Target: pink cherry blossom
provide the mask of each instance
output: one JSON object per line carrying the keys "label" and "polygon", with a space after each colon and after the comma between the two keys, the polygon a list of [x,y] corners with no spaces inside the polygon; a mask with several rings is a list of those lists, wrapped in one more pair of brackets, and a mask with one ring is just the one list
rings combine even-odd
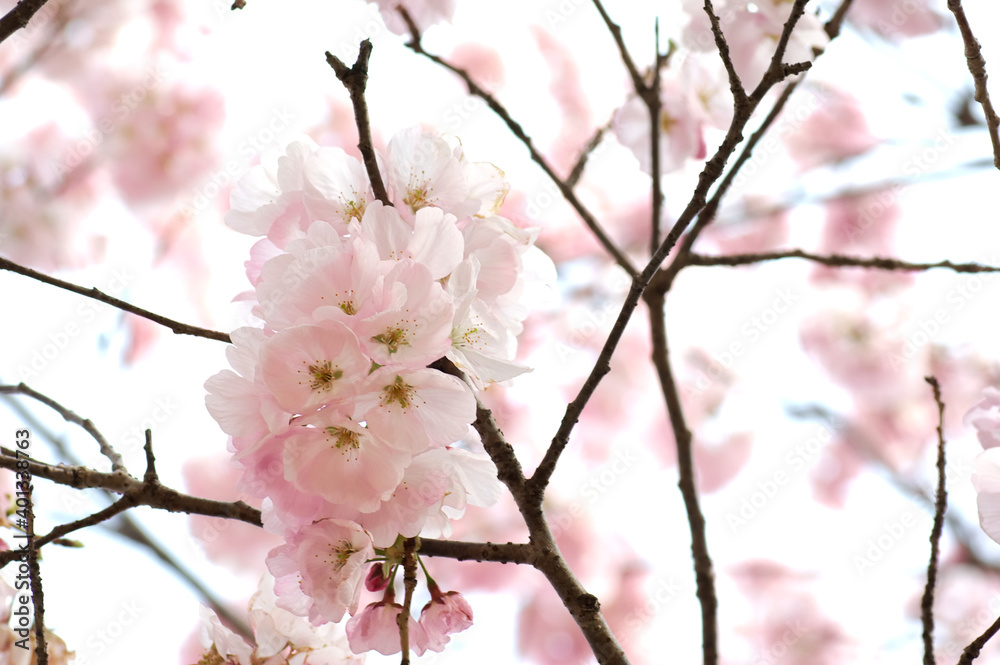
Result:
{"label": "pink cherry blossom", "polygon": [[[357,609],[367,561],[375,557],[370,534],[355,523],[343,520],[323,519],[289,534],[285,544],[271,551],[267,559],[268,568],[276,579],[277,606],[308,618],[315,626],[330,621],[340,621],[346,612],[354,613]],[[280,591],[277,580],[281,580]]]}
{"label": "pink cherry blossom", "polygon": [[277,432],[285,428],[290,414],[281,409],[266,387],[257,365],[259,350],[267,335],[263,330],[246,327],[231,332],[233,343],[227,350],[227,355],[236,372],[224,370],[208,379],[205,384],[207,392],[206,407],[225,432],[235,437],[256,437],[268,432]]}
{"label": "pink cherry blossom", "polygon": [[[676,72],[665,71],[661,80],[661,102],[659,142],[661,175],[682,169],[688,159],[703,159],[707,153],[703,132],[703,112],[693,97],[691,90],[684,85]],[[649,110],[639,97],[631,97],[615,114],[612,125],[614,132],[620,143],[631,150],[638,160],[641,169],[648,174],[652,172]]]}
{"label": "pink cherry blossom", "polygon": [[366,377],[371,365],[370,360],[362,354],[358,341],[351,330],[341,323],[329,321],[317,326],[300,326],[284,329],[265,341],[261,348],[261,372],[265,383],[280,406],[291,413],[307,413],[321,406],[345,401],[353,397],[359,385]]}
{"label": "pink cherry blossom", "polygon": [[[221,159],[219,146],[215,139],[221,129],[225,116],[223,96],[219,91],[207,86],[197,86],[187,83],[167,87],[156,85],[141,103],[123,117],[113,136],[112,153],[109,158],[116,183],[127,202],[140,203],[168,196],[196,184],[214,169]],[[113,117],[117,119],[122,108],[115,107]]]}
{"label": "pink cherry blossom", "polygon": [[878,145],[879,141],[870,131],[857,99],[845,91],[825,87],[816,91],[822,101],[817,109],[792,131],[784,135],[791,156],[803,170],[860,155]]}
{"label": "pink cherry blossom", "polygon": [[450,635],[465,630],[473,624],[473,612],[471,606],[459,592],[453,591],[442,593],[434,582],[429,582],[428,587],[433,598],[422,609],[419,622],[424,629],[426,637],[424,645],[427,650],[441,652],[450,640]]}
{"label": "pink cherry blossom", "polygon": [[496,467],[488,455],[457,448],[434,448],[414,457],[405,471],[403,480],[392,494],[375,512],[358,516],[357,520],[370,532],[376,547],[390,547],[398,535],[411,537],[421,534],[428,537],[448,537],[451,533],[451,520],[463,517],[467,506],[491,506],[499,500],[502,494],[502,486],[497,477]]}
{"label": "pink cherry blossom", "polygon": [[913,37],[929,34],[941,29],[947,20],[934,10],[928,0],[911,0],[905,3],[888,0],[859,0],[852,4],[847,14],[848,20],[857,25],[873,30],[883,37],[897,39],[903,37]]}
{"label": "pink cherry blossom", "polygon": [[424,207],[434,206],[461,217],[473,214],[479,209],[479,201],[469,200],[469,188],[461,161],[455,155],[455,148],[442,137],[417,127],[411,127],[397,134],[390,140],[387,151],[387,161],[390,165],[387,186],[391,189],[394,203],[401,211],[413,213]]}
{"label": "pink cherry blossom", "polygon": [[206,650],[213,651],[221,657],[226,665],[252,665],[252,659],[253,647],[237,634],[223,625],[215,613],[202,605],[199,610],[201,621],[201,642]]}
{"label": "pink cherry blossom", "polygon": [[433,207],[424,207],[417,211],[412,224],[404,221],[395,207],[385,206],[376,200],[367,207],[361,223],[362,232],[376,244],[381,260],[411,259],[426,266],[435,281],[447,277],[462,260],[464,245],[462,234],[455,225],[456,217]]}
{"label": "pink cherry blossom", "polygon": [[974,427],[978,438],[982,446],[986,449],[1000,446],[1000,390],[992,386],[986,386],[983,391],[983,397],[966,414],[963,421],[966,425]]}
{"label": "pink cherry blossom", "polygon": [[[401,652],[401,641],[397,618],[403,610],[402,606],[390,600],[385,600],[370,604],[346,623],[346,631],[351,649],[356,653],[374,650],[386,656]],[[408,619],[408,641],[410,650],[419,655],[423,655],[427,639],[422,625],[417,623],[411,615]]]}
{"label": "pink cherry blossom", "polygon": [[[753,3],[730,0],[713,4],[726,39],[735,68],[745,89],[752,90],[759,83],[771,61],[775,48],[793,4],[782,0],[764,0]],[[819,19],[808,10],[798,21],[789,41],[782,62],[787,63],[812,61],[812,48],[825,48],[829,40]],[[684,12],[692,19],[684,31],[683,40],[690,49],[701,51],[716,51],[716,46],[704,5],[696,0],[683,0]]]}
{"label": "pink cherry blossom", "polygon": [[320,626],[314,626],[307,619],[295,615],[276,605],[277,598],[274,592],[274,579],[265,573],[261,578],[258,590],[251,599],[249,609],[249,620],[256,644],[254,655],[261,660],[279,655],[288,656],[288,665],[341,665],[364,662],[364,657],[351,653],[346,634],[341,626],[333,623],[326,623]]}
{"label": "pink cherry blossom", "polygon": [[464,436],[476,413],[475,398],[466,384],[454,377],[432,369],[401,371],[384,366],[372,373],[364,391],[357,401],[359,419],[366,420],[373,432],[394,447],[403,451],[420,452],[430,446],[441,446],[451,444]]}
{"label": "pink cherry blossom", "polygon": [[566,171],[572,168],[584,147],[584,142],[594,133],[594,125],[590,103],[583,88],[583,78],[574,55],[570,49],[547,30],[537,25],[532,27],[531,31],[540,51],[552,73],[550,79],[550,92],[561,110],[562,125],[552,148],[553,160],[558,169]]}
{"label": "pink cherry blossom", "polygon": [[357,335],[366,354],[378,364],[416,368],[423,367],[443,356],[451,346],[451,330],[455,307],[448,295],[423,264],[405,258],[392,266],[372,291],[369,304],[376,311],[366,316],[362,312],[347,321]]}
{"label": "pink cherry blossom", "polygon": [[350,506],[362,512],[371,512],[377,509],[382,501],[388,500],[403,477],[404,470],[410,459],[408,454],[392,447],[375,436],[366,428],[328,407],[308,420],[309,427],[292,427],[283,442],[285,477],[304,493],[319,496],[332,503]]}
{"label": "pink cherry blossom", "polygon": [[[190,531],[200,543],[209,559],[219,563],[231,565],[240,570],[259,574],[263,569],[263,561],[268,551],[281,543],[281,539],[273,534],[254,526],[242,522],[199,515],[190,515]],[[237,490],[237,484],[243,474],[239,465],[227,457],[214,456],[190,459],[184,464],[183,473],[189,492],[197,496],[224,501],[242,500],[256,507],[260,507],[260,500]]]}
{"label": "pink cherry blossom", "polygon": [[[375,245],[355,238],[346,247],[316,246],[305,243],[293,243],[289,253],[279,255],[263,264],[257,289],[257,299],[260,304],[255,311],[271,328],[278,329],[300,324],[316,323],[318,319],[335,319],[350,325],[351,318],[370,316],[378,311],[379,303],[370,302],[377,282],[385,273]],[[329,226],[317,221],[328,230]]]}
{"label": "pink cherry blossom", "polygon": [[423,32],[432,25],[443,22],[449,22],[454,14],[455,5],[454,0],[374,0],[380,8],[384,22],[389,29],[396,34],[409,36],[409,30],[405,22],[399,14],[397,8],[399,6],[405,7],[418,28]]}
{"label": "pink cherry blossom", "polygon": [[972,478],[972,483],[977,492],[977,503],[979,511],[980,525],[989,537],[1000,543],[1000,447],[990,447],[976,457],[973,463]]}

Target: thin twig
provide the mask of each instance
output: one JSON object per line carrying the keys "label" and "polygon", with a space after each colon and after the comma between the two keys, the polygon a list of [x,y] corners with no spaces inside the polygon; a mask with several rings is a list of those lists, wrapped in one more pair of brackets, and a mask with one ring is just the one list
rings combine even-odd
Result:
{"label": "thin twig", "polygon": [[0,270],[5,270],[23,275],[41,282],[106,303],[126,312],[134,314],[155,322],[170,329],[176,334],[183,334],[201,337],[231,343],[231,339],[228,334],[178,322],[130,304],[117,298],[110,296],[95,288],[88,289],[47,275],[15,263],[0,256]]}
{"label": "thin twig", "polygon": [[74,412],[68,409],[52,399],[30,388],[24,382],[15,386],[7,385],[0,385],[0,394],[21,394],[32,398],[44,404],[59,413],[66,421],[79,425],[98,442],[101,453],[111,461],[113,472],[127,473],[127,469],[120,454],[109,444],[103,435],[89,419],[84,419]]}
{"label": "thin twig", "polygon": [[930,537],[931,553],[928,567],[926,584],[921,603],[922,637],[924,646],[924,665],[935,665],[933,645],[934,619],[933,615],[934,593],[938,570],[939,544],[943,529],[944,517],[947,505],[945,443],[943,431],[944,413],[944,405],[939,384],[935,377],[929,376],[924,379],[933,389],[934,398],[938,408],[938,448],[937,463],[938,479],[935,503],[934,520]]}
{"label": "thin twig", "polygon": [[663,57],[660,52],[659,33],[659,24],[657,19],[655,26],[655,40],[656,60],[653,75],[653,81],[647,92],[639,92],[647,106],[650,118],[651,141],[652,199],[650,253],[654,252],[660,243],[661,219],[664,197],[662,185],[660,138],[663,128],[661,90],[661,65]]}
{"label": "thin twig", "polygon": [[720,256],[711,256],[691,253],[687,261],[688,265],[699,266],[737,266],[791,258],[796,258],[808,260],[832,267],[854,267],[901,271],[921,271],[939,268],[944,268],[960,273],[987,273],[1000,272],[1000,267],[988,266],[975,263],[955,263],[949,260],[930,263],[913,263],[891,258],[873,257],[855,257],[843,255],[821,255],[798,249],[780,251]]}
{"label": "thin twig", "polygon": [[728,77],[731,91],[737,104],[744,102],[747,94],[742,82],[735,68],[719,19],[716,14],[711,0],[705,0],[704,10],[709,18],[714,39]]}
{"label": "thin twig", "polygon": [[144,450],[146,459],[146,469],[144,475],[144,482],[147,484],[159,484],[159,479],[155,467],[155,459],[152,448],[152,435],[150,429],[145,429],[145,436]]}
{"label": "thin twig", "polygon": [[17,31],[26,27],[33,16],[46,4],[47,0],[19,0],[15,6],[0,19],[0,44]]}
{"label": "thin twig", "polygon": [[[27,563],[29,568],[30,584],[34,609],[35,651],[33,661],[38,665],[48,665],[48,656],[45,635],[44,610],[44,595],[38,559],[38,545],[35,541],[34,530],[33,486],[30,481],[22,484],[26,500],[26,504],[24,508],[26,525],[25,531]],[[12,552],[14,558],[20,558],[21,552]]]}
{"label": "thin twig", "polygon": [[703,659],[704,665],[715,665],[718,661],[718,620],[717,616],[718,600],[715,591],[713,565],[708,548],[705,519],[700,507],[695,477],[692,435],[686,423],[675,378],[671,367],[666,328],[665,294],[650,290],[643,294],[649,308],[650,328],[653,347],[653,361],[667,407],[676,446],[679,478],[678,485],[685,505],[691,536],[691,547],[696,579],[696,594],[700,602],[702,621]]}
{"label": "thin twig", "polygon": [[833,15],[830,20],[828,20],[824,26],[824,30],[831,41],[841,34],[840,33],[844,19],[854,0],[843,0],[843,1]]}
{"label": "thin twig", "polygon": [[962,36],[965,47],[965,55],[968,67],[975,83],[975,93],[974,97],[982,106],[993,148],[995,167],[1000,170],[1000,120],[992,104],[987,87],[987,76],[985,59],[982,54],[980,44],[973,34],[969,23],[960,0],[948,0],[947,5],[949,9],[954,15]]}
{"label": "thin twig", "polygon": [[[594,4],[601,16],[605,24],[612,36],[617,46],[623,63],[628,71],[632,81],[634,89],[638,95],[642,96],[645,91],[649,89],[639,72],[631,56],[623,39],[621,29],[619,25],[612,21],[600,0],[593,0]],[[657,44],[657,57],[659,57],[659,49]]]}
{"label": "thin twig", "polygon": [[982,649],[985,645],[1000,629],[1000,617],[998,617],[992,625],[971,643],[967,646],[959,660],[957,665],[970,665],[979,656]]}
{"label": "thin twig", "polygon": [[[705,207],[708,190],[722,175],[726,162],[743,138],[742,130],[769,87],[783,80],[781,73],[769,70],[758,87],[743,104],[737,104],[732,122],[725,138],[713,157],[706,162],[691,198],[673,226],[641,273],[634,277],[619,313],[591,371],[577,395],[568,405],[560,425],[539,465],[529,482],[539,493],[546,487],[560,456],[568,443],[569,436],[584,408],[603,378],[610,370],[610,361],[629,321],[647,286],[664,293],[669,286],[669,272],[660,273],[660,266],[692,220]],[[795,7],[799,7],[798,17],[806,0],[795,0]],[[650,284],[658,276],[657,284]],[[797,16],[794,6],[792,15]]]}
{"label": "thin twig", "polygon": [[443,59],[424,50],[421,41],[421,34],[413,20],[402,6],[398,6],[398,11],[410,29],[411,39],[405,46],[454,73],[462,79],[470,93],[481,98],[494,113],[502,119],[509,129],[527,148],[533,161],[541,168],[560,191],[562,195],[573,208],[605,249],[630,276],[636,277],[637,271],[625,254],[619,249],[593,215],[583,204],[569,185],[557,175],[547,161],[535,147],[532,140],[525,132],[521,126],[495,97],[476,83],[466,71],[449,63]]}
{"label": "thin twig", "polygon": [[744,145],[740,154],[728,171],[705,206],[698,214],[697,220],[681,244],[677,259],[673,261],[666,272],[676,274],[687,262],[694,244],[703,231],[715,218],[723,196],[728,192],[740,169],[750,158],[754,149],[779,116],[797,86],[797,81],[786,86],[761,124]]}
{"label": "thin twig", "polygon": [[[790,406],[787,411],[792,417],[804,419],[815,419],[829,425],[833,429],[841,433],[841,439],[855,452],[862,456],[865,462],[873,464],[878,470],[882,471],[890,484],[902,494],[917,501],[929,511],[934,512],[935,498],[916,481],[901,475],[895,465],[883,454],[862,429],[849,422],[845,417],[841,416],[818,404]],[[995,574],[1000,572],[1000,567],[988,561],[978,550],[973,530],[954,514],[945,513],[945,520],[953,535],[964,551],[969,563],[985,571]],[[977,524],[975,531],[981,531]]]}
{"label": "thin twig", "polygon": [[598,128],[595,133],[585,145],[569,175],[565,179],[566,186],[573,189],[578,183],[583,173],[590,156],[600,143],[609,128],[609,124]]}
{"label": "thin twig", "polygon": [[[111,505],[91,515],[53,528],[48,534],[38,538],[34,542],[36,549],[58,540],[68,534],[78,530],[99,524],[137,505],[130,495],[126,495]],[[0,567],[5,566],[10,562],[19,558],[19,553],[15,551],[0,552]]]}
{"label": "thin twig", "polygon": [[368,65],[373,47],[369,39],[365,39],[360,45],[358,58],[353,66],[349,68],[340,60],[329,52],[325,53],[328,64],[334,69],[337,77],[349,92],[360,139],[358,144],[375,197],[385,205],[391,205],[382,177],[379,171],[371,133],[370,123],[365,94],[368,76]]}
{"label": "thin twig", "polygon": [[[233,502],[222,502],[183,494],[163,485],[149,485],[122,472],[106,473],[81,466],[50,465],[28,458],[29,472],[34,476],[44,478],[60,484],[79,489],[90,488],[101,488],[120,494],[134,492],[138,500],[137,505],[144,505],[171,512],[178,512],[239,520],[255,526],[262,526],[260,511],[241,501]],[[0,468],[17,470],[17,457],[13,451],[0,446]]]}
{"label": "thin twig", "polygon": [[[253,638],[252,632],[244,617],[239,617],[225,604],[215,596],[214,592],[198,579],[161,545],[155,541],[139,523],[127,513],[118,515],[117,524],[103,524],[104,527],[124,538],[144,547],[165,565],[172,570],[198,594],[210,608],[232,628],[249,640]],[[10,407],[35,431],[52,444],[66,462],[80,466],[81,462],[58,436],[36,418],[34,414],[12,397],[5,395],[4,397]],[[113,502],[115,494],[106,490],[102,490]],[[58,536],[53,542],[59,543]]]}

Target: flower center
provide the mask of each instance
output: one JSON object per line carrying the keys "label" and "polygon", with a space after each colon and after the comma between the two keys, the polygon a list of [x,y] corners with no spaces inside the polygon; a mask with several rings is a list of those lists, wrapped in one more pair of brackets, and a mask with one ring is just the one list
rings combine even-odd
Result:
{"label": "flower center", "polygon": [[339,369],[334,369],[331,361],[327,360],[322,362],[318,361],[314,364],[308,365],[308,372],[312,376],[311,389],[318,392],[329,392],[332,388],[333,382],[343,376],[343,371]]}
{"label": "flower center", "polygon": [[397,402],[401,408],[405,409],[410,405],[414,393],[416,392],[414,387],[406,383],[401,376],[397,375],[393,384],[384,386],[382,394],[383,395],[382,406],[389,406]]}
{"label": "flower center", "polygon": [[401,345],[409,345],[407,338],[407,330],[400,328],[388,329],[383,333],[373,336],[372,340],[386,346],[390,354],[396,353]]}
{"label": "flower center", "polygon": [[325,429],[329,437],[334,440],[333,447],[345,452],[358,450],[360,447],[359,434],[351,430],[345,428],[333,426],[328,426]]}

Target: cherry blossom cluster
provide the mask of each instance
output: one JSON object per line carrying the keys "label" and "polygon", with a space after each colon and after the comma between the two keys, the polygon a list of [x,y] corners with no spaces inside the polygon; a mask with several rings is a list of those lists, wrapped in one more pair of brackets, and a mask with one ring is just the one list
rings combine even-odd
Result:
{"label": "cherry blossom cluster", "polygon": [[[660,75],[660,94],[659,143],[661,175],[683,169],[688,159],[703,160],[707,153],[705,133],[708,128],[726,132],[733,117],[733,101],[727,74],[718,55],[715,39],[704,3],[699,0],[684,0],[683,9],[690,20],[682,35],[683,50],[671,59]],[[792,3],[779,0],[764,0],[752,3],[741,0],[719,0],[713,4],[726,40],[733,66],[744,88],[750,92],[760,82],[770,63],[775,44],[791,12]],[[652,172],[649,111],[640,97],[633,96],[615,112],[612,127],[620,143],[632,151],[647,174]],[[783,62],[792,63],[812,60],[813,48],[823,49],[830,41],[819,18],[808,11],[798,21],[787,46]]]}
{"label": "cherry blossom cluster", "polygon": [[266,574],[261,580],[258,590],[250,600],[248,616],[254,640],[252,645],[223,624],[212,610],[202,607],[201,614],[200,640],[207,652],[203,662],[237,665],[306,665],[364,663],[366,658],[352,653],[342,631],[334,623],[316,628],[307,620],[277,606],[273,579]]}
{"label": "cherry blossom cluster", "polygon": [[[264,237],[254,245],[246,269],[254,290],[243,295],[264,326],[235,329],[228,357],[234,370],[224,370],[206,382],[208,409],[231,439],[231,450],[243,468],[242,487],[263,499],[265,528],[284,537],[285,543],[271,551],[266,562],[275,579],[276,605],[320,625],[357,612],[366,565],[377,557],[398,564],[385,552],[401,538],[450,535],[450,520],[462,516],[467,505],[489,506],[500,496],[496,470],[471,427],[478,407],[472,388],[510,379],[528,370],[513,360],[524,316],[525,267],[549,261],[534,246],[534,234],[497,215],[508,188],[499,168],[466,160],[459,142],[416,127],[394,136],[380,160],[389,201],[376,200],[364,165],[338,148],[319,147],[309,139],[293,142],[277,159],[251,170],[234,189],[227,223],[238,231]],[[458,620],[451,603],[444,622],[436,609],[412,633],[414,650],[441,649],[451,633],[472,623]],[[445,357],[466,374],[469,383],[428,366]],[[354,618],[370,628],[372,613],[392,602],[385,598]],[[374,647],[370,639],[352,640],[356,651]]]}

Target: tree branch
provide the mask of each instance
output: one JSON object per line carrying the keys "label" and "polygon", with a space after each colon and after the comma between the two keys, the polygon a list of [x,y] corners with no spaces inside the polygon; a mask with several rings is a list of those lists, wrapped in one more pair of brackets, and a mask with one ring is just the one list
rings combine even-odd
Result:
{"label": "tree branch", "polygon": [[535,147],[532,140],[495,97],[476,83],[467,72],[424,50],[421,41],[421,34],[415,23],[403,7],[399,5],[398,10],[410,29],[411,41],[406,44],[408,48],[454,73],[462,79],[470,93],[483,99],[492,111],[501,118],[510,130],[527,148],[533,161],[540,167],[557,187],[564,198],[574,209],[599,242],[621,267],[632,277],[638,273],[628,258],[614,243],[596,219],[577,197],[572,187],[556,175],[553,169]]}
{"label": "tree branch", "polygon": [[931,263],[913,263],[891,258],[873,257],[855,257],[843,255],[821,255],[797,249],[781,251],[721,256],[711,256],[693,253],[687,258],[687,264],[695,266],[738,266],[790,258],[796,258],[808,260],[832,267],[856,267],[885,270],[906,271],[920,271],[938,268],[945,268],[960,273],[985,273],[1000,272],[1000,267],[986,266],[974,263],[957,263],[947,260]]}
{"label": "tree branch", "polygon": [[45,4],[48,0],[19,0],[13,9],[12,9],[0,19],[0,44],[17,31],[26,27],[31,19]]}
{"label": "tree branch", "polygon": [[361,153],[375,197],[385,205],[392,205],[379,171],[371,133],[370,123],[365,94],[368,76],[368,64],[373,47],[368,38],[360,43],[359,55],[354,65],[349,68],[340,60],[327,51],[325,55],[328,63],[334,70],[337,77],[349,92],[359,135],[358,147]]}
{"label": "tree branch", "polygon": [[185,324],[175,321],[130,304],[117,298],[110,296],[95,288],[88,289],[44,274],[15,263],[0,256],[0,270],[7,270],[65,290],[97,300],[113,306],[123,311],[134,314],[155,322],[170,329],[176,334],[183,334],[207,338],[223,342],[232,343],[228,334]]}
{"label": "tree branch", "polygon": [[24,382],[15,386],[7,385],[0,385],[0,394],[21,394],[32,398],[44,404],[59,413],[66,421],[79,425],[98,442],[101,453],[111,461],[113,472],[128,473],[122,458],[107,441],[103,435],[89,419],[84,419],[74,412],[64,407],[54,400],[30,388]]}
{"label": "tree branch", "polygon": [[[81,466],[50,465],[28,458],[29,471],[32,475],[74,488],[101,488],[120,494],[133,493],[137,500],[136,505],[144,505],[171,512],[180,512],[239,520],[255,526],[262,526],[260,511],[241,501],[229,503],[187,495],[159,484],[154,485],[143,482],[123,472],[105,473]],[[0,446],[0,468],[16,470],[17,459],[15,452]]]}
{"label": "tree branch", "polygon": [[969,23],[960,0],[948,0],[947,5],[949,9],[955,16],[965,47],[965,55],[968,67],[974,81],[975,89],[974,99],[982,105],[993,148],[995,167],[1000,170],[1000,120],[992,104],[987,87],[987,76],[985,59],[982,54],[980,44],[973,34]]}
{"label": "tree branch", "polygon": [[[603,6],[601,0],[592,0],[595,6],[612,36],[620,53],[621,59],[627,70],[632,81],[634,89],[641,98],[649,88],[640,74],[632,58],[622,37],[622,32],[620,26],[613,22]],[[657,46],[657,57],[659,57],[658,44]]]}
{"label": "tree branch", "polygon": [[938,407],[938,423],[937,427],[938,441],[937,469],[938,475],[933,526],[930,537],[931,551],[924,594],[921,603],[922,636],[924,647],[924,665],[935,665],[936,660],[934,655],[933,642],[934,620],[933,614],[934,592],[938,570],[939,544],[943,529],[944,518],[947,505],[945,443],[943,431],[944,415],[944,407],[939,384],[934,376],[929,376],[924,379],[932,387],[935,401]]}
{"label": "tree branch", "polygon": [[420,555],[455,559],[459,561],[486,561],[502,563],[525,564],[531,564],[530,543],[494,543],[488,542],[482,543],[420,538]]}
{"label": "tree branch", "polygon": [[721,28],[720,21],[716,14],[711,0],[705,0],[704,10],[709,18],[715,42],[729,79],[730,88],[737,105],[745,102],[747,94],[733,63],[728,46]]}
{"label": "tree branch", "polygon": [[713,563],[708,550],[705,519],[701,510],[696,485],[691,433],[686,423],[675,379],[670,363],[666,329],[665,294],[650,290],[643,295],[650,310],[650,326],[653,349],[652,359],[666,403],[676,444],[679,479],[678,485],[685,505],[692,541],[691,547],[696,579],[696,593],[701,606],[703,647],[703,661],[705,665],[716,665],[718,661],[718,640],[717,613],[718,603],[714,583]]}
{"label": "tree branch", "polygon": [[[26,554],[30,577],[30,585],[34,609],[35,651],[33,661],[38,665],[48,665],[48,656],[45,635],[44,610],[44,594],[38,558],[39,554],[38,550],[39,544],[35,542],[34,529],[33,485],[28,481],[25,485],[24,492],[27,500],[25,508],[26,518]],[[17,552],[18,556],[23,553]]]}

